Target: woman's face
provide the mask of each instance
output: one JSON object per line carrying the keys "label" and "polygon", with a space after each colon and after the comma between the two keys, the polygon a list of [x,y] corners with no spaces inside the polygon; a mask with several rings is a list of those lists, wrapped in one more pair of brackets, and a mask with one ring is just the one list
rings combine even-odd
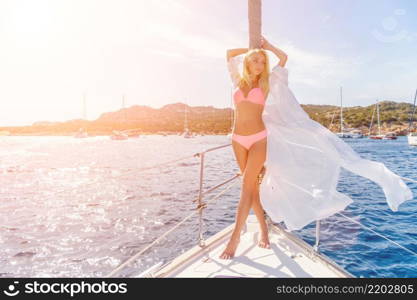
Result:
{"label": "woman's face", "polygon": [[265,67],[265,58],[263,54],[261,53],[253,53],[248,59],[248,66],[250,73],[250,74],[257,75],[261,74],[263,71]]}

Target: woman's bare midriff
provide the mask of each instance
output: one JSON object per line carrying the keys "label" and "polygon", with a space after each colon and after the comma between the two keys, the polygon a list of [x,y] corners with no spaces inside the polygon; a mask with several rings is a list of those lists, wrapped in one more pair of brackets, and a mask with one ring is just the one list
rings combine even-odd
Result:
{"label": "woman's bare midriff", "polygon": [[249,135],[257,133],[265,129],[265,126],[262,119],[262,115],[264,107],[262,105],[246,101],[242,101],[235,106],[234,126],[233,133],[240,135]]}

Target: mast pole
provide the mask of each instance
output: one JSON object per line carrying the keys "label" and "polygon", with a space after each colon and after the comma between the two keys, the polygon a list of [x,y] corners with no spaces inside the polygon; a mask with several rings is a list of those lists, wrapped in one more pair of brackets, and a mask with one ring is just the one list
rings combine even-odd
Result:
{"label": "mast pole", "polygon": [[379,107],[379,103],[377,98],[377,110],[378,126],[378,134],[381,135],[380,126],[380,118]]}
{"label": "mast pole", "polygon": [[369,135],[370,137],[371,133],[373,122],[374,116],[376,109],[376,105],[375,105],[372,113],[370,126],[369,129]]}
{"label": "mast pole", "polygon": [[84,91],[83,96],[83,119],[85,120],[87,119],[86,104],[86,91]]}
{"label": "mast pole", "polygon": [[342,87],[340,87],[340,102],[341,100],[340,109],[340,131],[343,135],[343,113],[342,98]]}
{"label": "mast pole", "polygon": [[408,134],[412,128],[411,128],[413,124],[414,120],[412,119],[414,119],[414,115],[416,110],[416,104],[417,94],[417,90],[416,88],[415,97],[414,95],[413,111],[411,117],[409,121]]}
{"label": "mast pole", "polygon": [[260,0],[248,0],[248,12],[249,34],[249,48],[260,48],[261,46],[261,33],[262,21],[261,23],[262,17],[262,1]]}

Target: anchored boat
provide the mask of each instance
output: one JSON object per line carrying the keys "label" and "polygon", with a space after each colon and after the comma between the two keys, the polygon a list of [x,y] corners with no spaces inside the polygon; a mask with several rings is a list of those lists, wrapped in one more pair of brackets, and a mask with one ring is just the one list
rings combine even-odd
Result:
{"label": "anchored boat", "polygon": [[396,132],[389,132],[383,136],[383,139],[388,139],[392,140],[397,139],[397,137],[395,133]]}
{"label": "anchored boat", "polygon": [[412,146],[417,146],[417,132],[410,132],[407,136],[408,144]]}

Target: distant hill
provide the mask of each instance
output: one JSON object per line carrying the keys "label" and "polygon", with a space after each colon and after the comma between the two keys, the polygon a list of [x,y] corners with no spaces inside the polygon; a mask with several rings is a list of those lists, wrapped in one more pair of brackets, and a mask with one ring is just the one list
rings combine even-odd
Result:
{"label": "distant hill", "polygon": [[[381,131],[394,131],[404,135],[404,130],[408,129],[409,120],[411,116],[413,105],[405,102],[398,103],[393,101],[380,101],[379,104]],[[362,107],[360,106],[349,107],[343,108],[343,113],[344,127],[355,128],[361,129],[364,133],[368,133],[369,128],[371,121],[372,115],[374,112],[373,126],[373,130],[377,130],[377,114],[374,105]],[[333,116],[334,115],[333,123],[330,129],[333,131],[340,131],[340,107],[327,105],[301,105],[309,115],[313,119],[319,122],[324,126],[329,127]]]}
{"label": "distant hill", "polygon": [[[0,127],[0,130],[8,131],[12,134],[66,135],[72,135],[81,128],[94,135],[106,135],[111,134],[112,130],[131,130],[139,133],[170,132],[182,132],[184,128],[184,122],[185,110],[187,110],[188,127],[191,131],[209,134],[226,134],[230,132],[231,124],[233,117],[233,112],[231,108],[216,108],[212,106],[195,106],[191,107],[183,103],[172,103],[157,109],[147,106],[136,105],[116,111],[103,113],[98,119],[91,121],[78,119],[61,122],[37,121],[31,126],[9,127]],[[412,109],[412,104],[403,102],[399,103],[392,101],[380,101],[380,118],[382,132],[394,131],[400,134],[405,134]],[[340,131],[340,107],[331,105],[307,105],[301,104],[302,108],[307,112],[312,119],[334,131]],[[343,107],[344,128],[354,128],[361,129],[363,133],[367,133],[375,105],[365,106]],[[377,119],[375,112],[374,119],[374,129],[376,129]]]}

